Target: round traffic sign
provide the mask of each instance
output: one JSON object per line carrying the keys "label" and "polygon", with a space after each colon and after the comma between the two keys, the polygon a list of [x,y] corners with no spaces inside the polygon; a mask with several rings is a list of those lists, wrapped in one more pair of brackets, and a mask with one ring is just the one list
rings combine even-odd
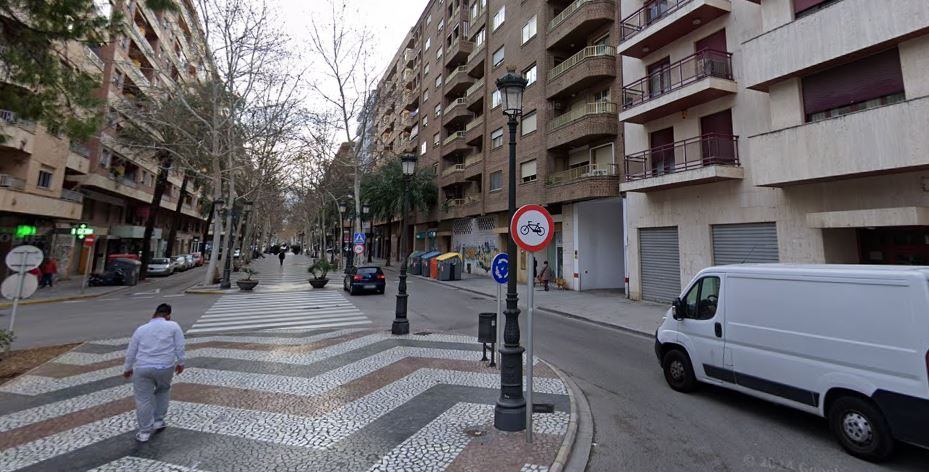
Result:
{"label": "round traffic sign", "polygon": [[529,204],[521,207],[515,212],[510,224],[510,233],[517,245],[528,252],[536,252],[546,247],[552,239],[554,230],[554,223],[549,212],[539,205]]}
{"label": "round traffic sign", "polygon": [[15,272],[26,272],[36,268],[40,265],[43,259],[43,252],[37,247],[29,245],[23,245],[12,249],[6,256],[5,261],[8,268]]}
{"label": "round traffic sign", "polygon": [[[21,274],[14,274],[7,277],[0,286],[0,292],[4,298],[11,299],[17,298],[16,293],[19,285]],[[31,297],[34,294],[38,287],[38,283],[37,279],[33,274],[25,273],[23,281],[22,290],[18,298],[23,299]]]}
{"label": "round traffic sign", "polygon": [[502,284],[507,283],[508,273],[508,255],[505,253],[498,253],[493,259],[491,265],[491,272],[494,279],[497,283]]}
{"label": "round traffic sign", "polygon": [[360,255],[364,252],[365,248],[364,244],[355,244],[353,248],[353,252]]}

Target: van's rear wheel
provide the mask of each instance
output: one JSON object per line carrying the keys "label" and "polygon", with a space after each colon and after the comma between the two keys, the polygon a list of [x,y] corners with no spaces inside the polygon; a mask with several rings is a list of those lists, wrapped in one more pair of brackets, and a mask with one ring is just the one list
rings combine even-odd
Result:
{"label": "van's rear wheel", "polygon": [[681,392],[691,392],[695,390],[697,386],[697,381],[688,355],[684,352],[678,349],[674,349],[667,352],[662,359],[662,364],[665,378],[670,387],[675,390]]}
{"label": "van's rear wheel", "polygon": [[855,456],[870,461],[882,461],[891,455],[894,446],[894,442],[888,425],[883,415],[875,405],[867,400],[853,396],[841,397],[833,403],[828,412],[828,418],[831,430],[839,442],[846,451]]}

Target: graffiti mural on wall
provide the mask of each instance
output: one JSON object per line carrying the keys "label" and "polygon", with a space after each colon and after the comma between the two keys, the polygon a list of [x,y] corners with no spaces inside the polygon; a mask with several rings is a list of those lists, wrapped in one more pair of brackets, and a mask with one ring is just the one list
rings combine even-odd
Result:
{"label": "graffiti mural on wall", "polygon": [[471,274],[485,275],[489,274],[492,259],[499,251],[498,244],[499,236],[493,231],[495,226],[495,219],[491,217],[483,217],[475,219],[465,219],[456,221],[453,226],[452,245],[453,250],[461,254],[466,268],[470,267]]}

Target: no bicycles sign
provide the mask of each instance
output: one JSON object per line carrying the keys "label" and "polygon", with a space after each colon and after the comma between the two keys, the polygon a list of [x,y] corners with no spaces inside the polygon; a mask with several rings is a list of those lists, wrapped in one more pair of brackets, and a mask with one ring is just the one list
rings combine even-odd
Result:
{"label": "no bicycles sign", "polygon": [[517,245],[528,252],[537,252],[545,248],[552,240],[554,229],[553,220],[549,212],[539,205],[529,204],[521,207],[515,212],[510,224],[510,233]]}

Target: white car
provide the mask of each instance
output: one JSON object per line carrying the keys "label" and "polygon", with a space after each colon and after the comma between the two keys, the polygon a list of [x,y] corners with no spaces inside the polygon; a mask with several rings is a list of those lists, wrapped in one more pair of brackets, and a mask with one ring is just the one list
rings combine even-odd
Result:
{"label": "white car", "polygon": [[189,265],[186,256],[175,256],[171,259],[174,265],[174,271],[186,271],[189,267]]}
{"label": "white car", "polygon": [[147,267],[147,274],[154,276],[156,275],[165,276],[171,275],[174,271],[174,266],[169,258],[153,258]]}
{"label": "white car", "polygon": [[691,391],[700,383],[717,385],[827,418],[831,429],[840,444],[852,455],[875,462],[891,455],[895,440],[929,448],[929,267],[883,266],[751,264],[713,267],[702,270],[675,301],[656,333],[655,349],[670,387],[679,391]]}

